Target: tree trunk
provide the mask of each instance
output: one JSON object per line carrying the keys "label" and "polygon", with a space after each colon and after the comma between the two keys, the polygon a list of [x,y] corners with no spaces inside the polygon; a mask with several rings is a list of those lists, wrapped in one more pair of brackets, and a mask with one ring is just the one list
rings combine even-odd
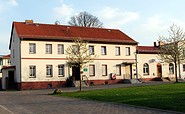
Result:
{"label": "tree trunk", "polygon": [[179,78],[181,78],[181,74],[180,65],[180,60],[178,60],[178,68]]}
{"label": "tree trunk", "polygon": [[175,74],[176,82],[178,82],[177,73],[177,61],[176,60],[174,61],[175,65]]}
{"label": "tree trunk", "polygon": [[81,74],[82,70],[81,72],[82,66],[83,65],[79,65],[80,67],[80,92],[82,91],[82,87],[81,80],[82,82],[81,77],[82,72]]}

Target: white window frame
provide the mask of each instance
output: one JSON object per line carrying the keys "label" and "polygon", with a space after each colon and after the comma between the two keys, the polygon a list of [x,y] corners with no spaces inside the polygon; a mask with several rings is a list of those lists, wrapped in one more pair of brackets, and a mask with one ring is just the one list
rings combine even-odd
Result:
{"label": "white window frame", "polygon": [[48,77],[52,77],[53,75],[53,66],[51,65],[46,65],[46,76]]}
{"label": "white window frame", "polygon": [[89,67],[89,76],[95,76],[95,65],[90,64]]}
{"label": "white window frame", "polygon": [[126,47],[125,50],[126,48],[126,56],[130,56],[131,55],[131,51],[130,47]]}
{"label": "white window frame", "polygon": [[64,45],[62,44],[58,44],[58,54],[64,54]]}
{"label": "white window frame", "polygon": [[58,64],[58,76],[63,77],[64,77],[64,72],[65,74],[64,68],[65,70],[64,64],[60,64],[59,66]]}
{"label": "white window frame", "polygon": [[170,74],[174,74],[174,65],[175,64],[171,63],[169,65],[169,72]]}
{"label": "white window frame", "polygon": [[106,64],[102,64],[102,76],[107,76],[107,65]]}
{"label": "white window frame", "polygon": [[143,66],[143,74],[145,75],[149,75],[149,64],[148,63],[144,63]]}
{"label": "white window frame", "polygon": [[45,46],[46,50],[46,54],[52,54],[52,44],[46,44],[46,48]]}
{"label": "white window frame", "polygon": [[29,77],[31,78],[35,78],[36,76],[36,66],[34,65],[30,65],[29,68]]}
{"label": "white window frame", "polygon": [[120,47],[118,46],[116,46],[115,49],[115,54],[116,56],[120,56],[121,55],[120,51]]}
{"label": "white window frame", "polygon": [[101,55],[107,55],[107,53],[106,46],[101,46]]}
{"label": "white window frame", "polygon": [[121,76],[121,66],[122,65],[118,64],[116,66],[116,74],[117,76]]}
{"label": "white window frame", "polygon": [[95,54],[94,47],[95,46],[90,45],[89,48],[89,53],[90,55],[94,55]]}
{"label": "white window frame", "polygon": [[29,43],[29,54],[35,54],[36,52],[36,44],[34,43]]}

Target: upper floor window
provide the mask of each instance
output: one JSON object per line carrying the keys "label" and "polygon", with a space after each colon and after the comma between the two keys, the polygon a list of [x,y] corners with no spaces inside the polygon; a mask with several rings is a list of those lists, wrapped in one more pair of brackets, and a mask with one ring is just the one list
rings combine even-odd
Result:
{"label": "upper floor window", "polygon": [[144,65],[143,63],[143,74],[145,75],[149,75],[149,66],[146,62]]}
{"label": "upper floor window", "polygon": [[119,76],[121,75],[121,65],[116,65],[116,75]]}
{"label": "upper floor window", "polygon": [[174,74],[174,67],[173,63],[170,63],[169,66],[169,72],[170,74]]}
{"label": "upper floor window", "polygon": [[36,66],[32,65],[30,65],[29,68],[30,69],[29,71],[30,73],[29,72],[30,76],[31,77],[36,77]]}
{"label": "upper floor window", "polygon": [[11,60],[9,58],[8,60],[8,65],[12,64],[11,63]]}
{"label": "upper floor window", "polygon": [[74,54],[78,54],[79,53],[79,49],[77,48],[80,48],[76,45],[72,45],[72,53]]}
{"label": "upper floor window", "polygon": [[107,76],[107,65],[102,65],[102,76]]}
{"label": "upper floor window", "polygon": [[53,74],[53,70],[52,65],[46,65],[46,76],[50,76],[50,78]]}
{"label": "upper floor window", "polygon": [[4,60],[0,59],[0,65],[3,65],[3,61]]}
{"label": "upper floor window", "polygon": [[94,55],[95,51],[94,53],[94,46],[89,46],[89,53],[90,55]]}
{"label": "upper floor window", "polygon": [[89,75],[91,76],[95,76],[95,65],[89,65]]}
{"label": "upper floor window", "polygon": [[58,44],[58,54],[64,54],[64,45],[62,44]]}
{"label": "upper floor window", "polygon": [[46,54],[52,54],[52,44],[46,44]]}
{"label": "upper floor window", "polygon": [[101,46],[101,55],[106,55],[106,53],[107,55],[106,46]]}
{"label": "upper floor window", "polygon": [[64,76],[64,65],[62,64],[63,65],[58,65],[58,75],[60,76]]}
{"label": "upper floor window", "polygon": [[126,56],[130,56],[131,55],[130,51],[130,47],[126,47]]}
{"label": "upper floor window", "polygon": [[34,43],[29,43],[29,53],[31,54],[35,54],[36,52],[36,44]]}
{"label": "upper floor window", "polygon": [[185,64],[183,64],[183,71],[185,71]]}
{"label": "upper floor window", "polygon": [[118,56],[120,55],[120,47],[115,47],[115,55]]}

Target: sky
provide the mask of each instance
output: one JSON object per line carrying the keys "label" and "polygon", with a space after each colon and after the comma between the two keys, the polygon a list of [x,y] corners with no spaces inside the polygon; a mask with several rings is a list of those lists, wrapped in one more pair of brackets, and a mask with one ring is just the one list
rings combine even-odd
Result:
{"label": "sky", "polygon": [[0,0],[0,55],[5,54],[9,54],[9,43],[11,32],[12,22],[14,21],[23,22],[30,19],[34,20],[34,22],[39,23],[53,24],[57,21],[59,21],[61,25],[68,25],[68,20],[69,22],[71,16],[77,15],[80,11],[81,12],[85,11],[97,17],[103,23],[103,28],[119,29],[126,34],[139,43],[139,45],[145,45],[143,46],[153,45],[153,42],[158,40],[160,35],[168,36],[168,31],[171,25],[175,24],[179,26],[185,30],[185,12],[184,14],[185,9],[184,4],[185,4],[185,0]]}

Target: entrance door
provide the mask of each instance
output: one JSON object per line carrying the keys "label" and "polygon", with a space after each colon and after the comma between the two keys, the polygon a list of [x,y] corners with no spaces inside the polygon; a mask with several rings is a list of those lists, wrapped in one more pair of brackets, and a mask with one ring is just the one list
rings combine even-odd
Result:
{"label": "entrance door", "polygon": [[76,80],[80,80],[80,67],[72,67],[72,75],[75,81]]}
{"label": "entrance door", "polygon": [[162,77],[162,66],[159,62],[157,65],[157,77]]}
{"label": "entrance door", "polygon": [[9,71],[8,74],[8,89],[15,89],[16,87],[15,88],[14,75],[14,71]]}

